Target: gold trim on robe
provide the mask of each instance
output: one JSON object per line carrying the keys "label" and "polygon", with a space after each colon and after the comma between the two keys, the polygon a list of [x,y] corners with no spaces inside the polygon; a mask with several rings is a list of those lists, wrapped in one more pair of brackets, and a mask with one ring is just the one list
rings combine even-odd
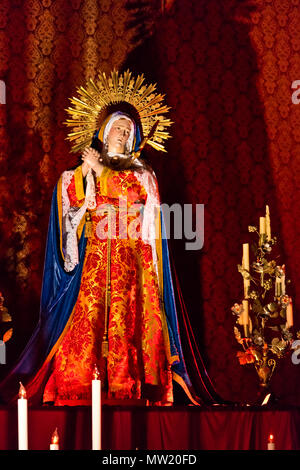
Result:
{"label": "gold trim on robe", "polygon": [[[141,239],[117,239],[111,239],[111,302],[109,316],[109,351],[107,363],[101,357],[101,342],[103,334],[107,260],[107,239],[99,240],[98,229],[105,217],[92,210],[93,234],[88,239],[82,273],[80,290],[71,316],[61,336],[48,356],[47,361],[53,358],[52,371],[44,392],[44,400],[54,401],[56,405],[90,404],[90,384],[93,367],[96,363],[102,375],[102,382],[107,384],[107,398],[128,399],[146,398],[154,402],[173,402],[171,363],[177,358],[170,357],[168,329],[162,300],[162,278],[158,280],[154,267],[151,247]],[[97,207],[102,204],[119,204],[119,196],[126,196],[129,206],[135,202],[147,199],[147,192],[131,171],[118,172],[105,168],[96,185],[96,193]],[[82,196],[83,180],[81,166],[80,171],[76,170],[67,190],[71,207],[82,205],[82,200],[77,197]],[[128,214],[128,229],[133,218]],[[158,246],[161,261],[161,239]],[[80,234],[84,223],[83,219],[78,235]],[[61,194],[57,202],[60,204]],[[155,221],[160,223],[160,217]]]}

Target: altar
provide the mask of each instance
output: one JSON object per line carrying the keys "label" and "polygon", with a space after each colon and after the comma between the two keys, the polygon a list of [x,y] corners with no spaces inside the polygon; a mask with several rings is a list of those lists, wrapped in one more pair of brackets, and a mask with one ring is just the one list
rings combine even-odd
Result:
{"label": "altar", "polygon": [[[268,450],[268,436],[273,433],[276,450],[300,450],[300,408],[235,407],[221,406],[203,407],[185,406],[163,407],[125,406],[103,406],[102,413],[102,450],[120,451],[125,450],[175,450],[179,451],[206,450]],[[57,428],[60,438],[60,450],[91,450],[91,407],[41,407],[28,409],[28,426],[29,450],[49,450],[50,439],[54,429]],[[17,411],[16,407],[0,407],[0,450],[17,450],[18,444]]]}

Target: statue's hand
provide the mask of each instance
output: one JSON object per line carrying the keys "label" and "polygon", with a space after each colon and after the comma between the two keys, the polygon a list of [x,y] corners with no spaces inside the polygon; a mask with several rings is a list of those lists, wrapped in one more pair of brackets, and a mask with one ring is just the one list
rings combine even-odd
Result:
{"label": "statue's hand", "polygon": [[100,176],[102,172],[103,168],[103,166],[99,161],[100,156],[99,152],[94,149],[89,147],[85,149],[82,155],[82,162],[83,160],[82,168],[82,172],[85,177],[87,173],[90,168],[92,168],[95,172],[97,176]]}

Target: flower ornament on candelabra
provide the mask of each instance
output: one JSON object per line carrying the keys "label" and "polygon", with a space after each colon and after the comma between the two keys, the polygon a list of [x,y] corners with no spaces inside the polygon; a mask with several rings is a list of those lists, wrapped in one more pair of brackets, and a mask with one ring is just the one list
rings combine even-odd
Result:
{"label": "flower ornament on candelabra", "polygon": [[242,264],[237,267],[243,278],[244,288],[244,297],[241,303],[236,303],[231,309],[232,313],[236,318],[236,324],[234,328],[234,334],[237,341],[244,349],[236,354],[241,365],[254,364],[263,390],[267,389],[276,366],[279,360],[291,352],[293,340],[292,328],[293,324],[293,311],[292,300],[285,290],[289,282],[286,278],[285,265],[279,265],[275,259],[270,259],[272,251],[277,242],[276,237],[271,237],[271,228],[269,208],[267,205],[265,217],[260,217],[259,224],[259,230],[253,226],[248,227],[249,232],[258,234],[258,243],[252,243],[253,260],[250,265],[249,248],[249,243],[243,244],[243,253]]}
{"label": "flower ornament on candelabra", "polygon": [[[0,323],[5,325],[6,326],[4,334],[2,336],[2,326],[0,326],[0,342],[1,340],[0,346],[2,345],[11,339],[13,333],[13,329],[11,326],[8,330],[6,324],[11,324],[12,320],[12,316],[8,313],[8,309],[4,306],[4,297],[0,291]],[[6,361],[2,362],[1,359],[1,348],[0,351],[0,364],[5,362]]]}

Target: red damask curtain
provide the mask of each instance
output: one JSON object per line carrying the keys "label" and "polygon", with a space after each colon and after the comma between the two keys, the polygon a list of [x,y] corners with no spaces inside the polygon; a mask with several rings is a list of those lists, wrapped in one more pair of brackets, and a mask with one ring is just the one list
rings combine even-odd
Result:
{"label": "red damask curtain", "polygon": [[[300,446],[298,429],[299,425],[299,410],[228,410],[179,407],[166,409],[140,408],[127,409],[127,407],[103,407],[103,416],[102,449],[112,451],[133,450],[171,450],[179,452],[185,450],[190,450],[190,454],[197,450],[214,451],[219,450],[234,451],[251,451],[267,450],[268,437],[272,432],[274,436],[276,450],[288,450],[299,451]],[[91,438],[91,414],[88,407],[54,407],[56,408],[29,409],[29,450],[48,450],[52,433],[57,427],[60,440],[60,450],[90,450],[92,445]],[[0,450],[17,450],[18,440],[16,421],[17,417],[17,409],[0,409]]]}
{"label": "red damask curtain", "polygon": [[[300,106],[292,103],[292,82],[300,78],[299,38],[300,16],[300,0],[274,0],[243,1],[239,0],[176,0],[161,14],[161,2],[139,2],[108,0],[25,0],[2,0],[0,7],[0,77],[7,85],[7,104],[1,105],[0,186],[1,252],[1,287],[14,318],[15,332],[9,346],[12,356],[23,347],[37,319],[43,256],[51,195],[54,184],[62,170],[74,164],[74,157],[70,157],[63,124],[69,96],[90,76],[94,77],[99,69],[109,72],[113,67],[123,70],[128,67],[136,73],[143,72],[148,81],[156,81],[171,108],[173,138],[168,142],[168,156],[149,153],[159,180],[163,201],[169,203],[205,204],[205,240],[203,249],[197,252],[185,250],[185,240],[172,240],[170,244],[178,276],[195,336],[216,389],[225,399],[248,401],[257,393],[257,376],[252,366],[240,367],[236,357],[238,346],[233,336],[233,319],[230,309],[234,302],[242,300],[242,281],[236,265],[241,262],[241,244],[249,240],[248,225],[255,225],[269,203],[271,214],[272,232],[279,237],[278,252],[291,280],[289,291],[295,302],[295,332],[298,328],[300,256],[297,242],[300,229],[299,129]],[[298,388],[300,369],[288,359],[278,368],[273,382],[275,393],[288,403],[299,404]]]}

